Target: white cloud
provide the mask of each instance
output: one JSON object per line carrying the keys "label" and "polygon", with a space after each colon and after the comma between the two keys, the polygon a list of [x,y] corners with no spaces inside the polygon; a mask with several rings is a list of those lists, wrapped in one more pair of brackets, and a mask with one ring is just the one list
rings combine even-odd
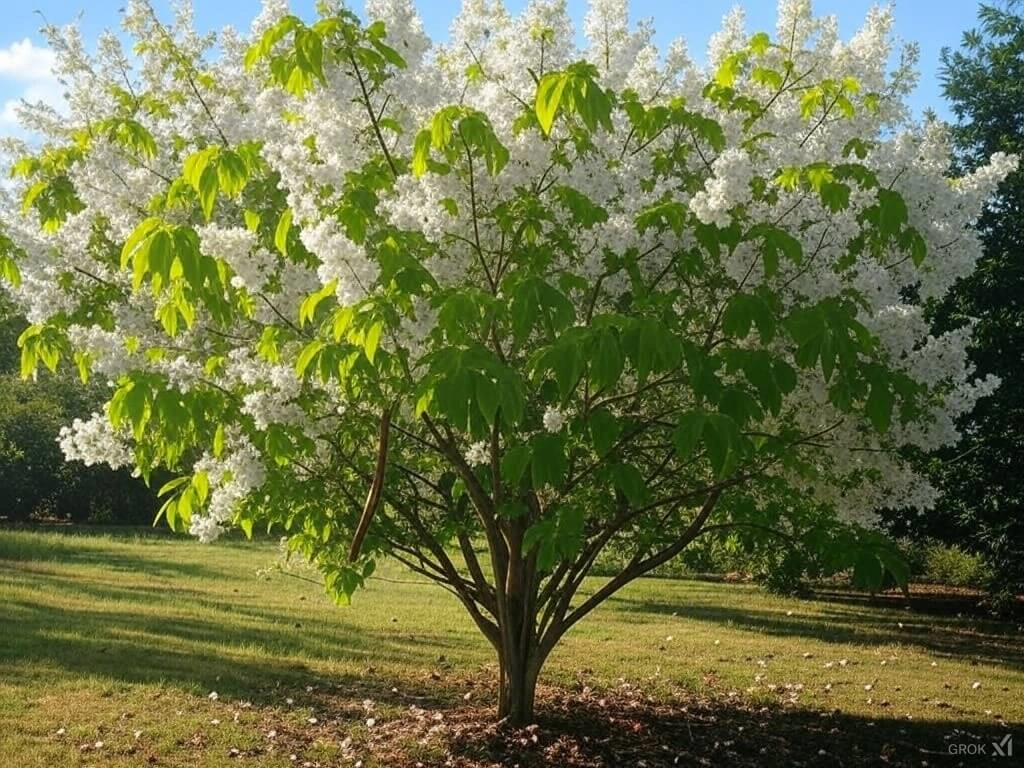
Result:
{"label": "white cloud", "polygon": [[4,48],[0,48],[0,78],[31,83],[52,78],[52,71],[55,60],[53,51],[45,47],[38,47],[27,37]]}
{"label": "white cloud", "polygon": [[63,88],[52,72],[56,57],[51,49],[35,45],[32,40],[25,38],[0,49],[0,94],[4,94],[0,106],[0,133],[18,132],[17,109],[23,101],[34,103],[42,101],[60,108],[63,103]]}

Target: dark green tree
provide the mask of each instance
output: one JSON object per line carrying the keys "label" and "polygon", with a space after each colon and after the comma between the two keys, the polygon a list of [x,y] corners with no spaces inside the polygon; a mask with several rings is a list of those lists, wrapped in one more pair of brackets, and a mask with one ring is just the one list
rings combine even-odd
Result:
{"label": "dark green tree", "polygon": [[[996,590],[1006,596],[1024,591],[1024,335],[1024,171],[1019,170],[1006,179],[977,222],[986,252],[976,271],[958,284],[934,314],[935,331],[945,331],[977,319],[972,359],[980,376],[995,374],[1003,383],[994,396],[982,400],[961,424],[964,438],[954,451],[932,461],[933,476],[945,493],[943,514],[933,519],[932,525],[947,525],[945,532],[934,529],[929,532],[968,541],[972,547],[988,554],[994,567]],[[978,28],[965,33],[960,49],[943,51],[941,76],[944,91],[957,122],[953,128],[958,175],[981,166],[993,152],[1024,153],[1024,4],[1010,0],[997,6],[981,5]]]}
{"label": "dark green tree", "polygon": [[79,462],[66,462],[58,442],[61,428],[101,407],[104,393],[99,383],[84,388],[73,373],[65,370],[52,375],[43,369],[34,380],[23,380],[19,373],[19,357],[16,341],[27,324],[4,293],[0,290],[0,489],[4,490],[0,504],[0,520],[24,521],[34,516],[48,516],[78,522],[98,522],[148,524],[153,520],[158,504],[155,492],[125,469],[115,471],[106,466],[86,466]]}

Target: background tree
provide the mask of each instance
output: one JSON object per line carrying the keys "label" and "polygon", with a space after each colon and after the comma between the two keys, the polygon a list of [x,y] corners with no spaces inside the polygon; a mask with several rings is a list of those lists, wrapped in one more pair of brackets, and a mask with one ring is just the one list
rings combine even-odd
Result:
{"label": "background tree", "polygon": [[[910,529],[968,545],[991,559],[995,593],[1009,599],[1024,592],[1024,476],[1019,469],[1024,465],[1024,219],[1024,173],[1017,170],[1004,181],[975,224],[984,249],[976,270],[959,281],[936,309],[932,324],[936,333],[947,333],[971,325],[973,340],[968,357],[979,375],[995,375],[1002,381],[998,389],[960,420],[964,439],[955,447],[945,450],[931,462],[929,472],[944,494],[936,515],[909,524]],[[961,49],[943,51],[943,88],[958,123],[952,127],[956,172],[966,174],[982,166],[993,152],[1020,153],[1024,148],[1024,21],[1018,1],[980,8],[978,29],[965,33]]]}
{"label": "background tree", "polygon": [[66,462],[58,441],[74,419],[87,419],[93,411],[101,408],[108,394],[100,383],[85,388],[71,371],[43,372],[34,380],[24,380],[20,375],[16,341],[27,325],[8,298],[0,291],[0,488],[4,489],[0,517],[8,521],[25,521],[34,517],[83,522],[150,524],[159,505],[155,493],[125,468],[115,470],[105,465],[86,466],[80,461]]}
{"label": "background tree", "polygon": [[[518,19],[481,0],[467,2],[448,45],[432,46],[406,0],[371,0],[366,25],[350,12],[327,6],[308,24],[268,1],[247,39],[203,37],[192,31],[187,9],[168,27],[143,3],[130,4],[123,23],[136,42],[137,70],[111,34],[91,59],[74,32],[51,34],[70,93],[69,117],[29,109],[25,121],[49,140],[14,163],[21,201],[2,215],[9,243],[0,262],[33,324],[20,338],[25,373],[67,362],[114,384],[105,414],[77,426],[64,448],[70,457],[122,461],[127,451],[144,476],[163,466],[181,474],[163,487],[168,524],[210,540],[229,525],[275,529],[322,570],[328,591],[345,602],[383,555],[442,585],[460,601],[499,656],[499,715],[518,725],[530,721],[540,667],[565,633],[619,589],[682,552],[698,535],[729,528],[813,547],[871,583],[904,568],[872,525],[879,505],[931,507],[934,491],[901,456],[906,447],[934,448],[957,441],[954,420],[992,387],[965,367],[966,332],[929,336],[923,308],[973,267],[979,245],[967,225],[1015,160],[1004,155],[949,185],[949,149],[940,131],[911,131],[902,99],[911,83],[908,67],[887,74],[891,18],[878,10],[848,44],[802,0],[781,2],[777,35],[748,35],[734,13],[711,45],[709,72],[699,69],[678,45],[659,58],[648,26],[631,29],[623,0],[595,0],[583,26],[588,44],[580,51],[564,3],[533,3]],[[585,581],[598,555],[611,545],[631,553],[619,572],[600,584]]]}

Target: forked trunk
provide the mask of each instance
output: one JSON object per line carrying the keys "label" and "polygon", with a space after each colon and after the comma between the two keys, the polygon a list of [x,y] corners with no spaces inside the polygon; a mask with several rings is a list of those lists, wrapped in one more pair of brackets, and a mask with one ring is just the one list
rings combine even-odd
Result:
{"label": "forked trunk", "polygon": [[502,652],[500,662],[501,666],[498,715],[501,720],[514,727],[524,727],[533,723],[536,689],[539,674],[543,661],[534,654],[519,648],[513,648]]}

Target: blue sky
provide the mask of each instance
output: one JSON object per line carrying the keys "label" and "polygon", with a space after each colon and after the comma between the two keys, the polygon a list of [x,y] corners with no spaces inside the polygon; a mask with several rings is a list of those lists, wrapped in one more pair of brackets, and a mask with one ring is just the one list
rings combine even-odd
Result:
{"label": "blue sky", "polygon": [[[13,131],[13,109],[19,99],[58,101],[61,89],[48,74],[51,56],[38,32],[44,18],[55,25],[79,20],[87,40],[94,40],[103,28],[116,27],[123,0],[19,0],[5,4],[0,35],[0,135]],[[929,106],[946,118],[950,112],[943,102],[938,81],[939,53],[943,47],[959,45],[963,31],[975,25],[977,5],[973,0],[895,0],[896,32],[900,39],[920,44],[920,83],[911,103],[918,115]],[[677,37],[684,37],[694,55],[702,57],[709,36],[719,28],[721,17],[737,4],[746,7],[749,31],[774,31],[776,0],[633,0],[631,7],[634,19],[653,17],[659,43],[664,44]],[[258,0],[197,0],[196,20],[201,29],[217,28],[230,24],[244,30],[261,5]],[[844,38],[852,35],[876,0],[815,0],[815,13],[837,15]],[[429,33],[436,39],[445,38],[449,24],[459,8],[460,0],[416,0]],[[301,15],[310,15],[315,0],[292,0],[293,8]],[[583,18],[587,0],[568,0],[574,19]],[[526,0],[505,0],[510,10],[519,10]],[[159,11],[167,12],[168,0],[153,0]]]}

